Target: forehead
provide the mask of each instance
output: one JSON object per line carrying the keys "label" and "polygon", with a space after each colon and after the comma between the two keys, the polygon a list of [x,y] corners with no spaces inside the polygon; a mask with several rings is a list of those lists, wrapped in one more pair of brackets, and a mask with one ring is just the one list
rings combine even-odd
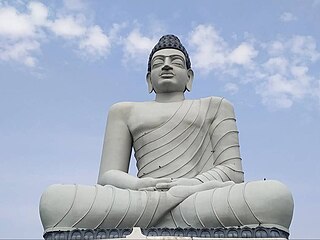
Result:
{"label": "forehead", "polygon": [[184,53],[179,50],[171,48],[166,48],[168,49],[162,49],[154,53],[153,57],[152,55],[152,59],[153,59],[158,56],[165,56],[163,57],[172,56],[178,56],[176,55],[183,57],[181,58],[185,59]]}

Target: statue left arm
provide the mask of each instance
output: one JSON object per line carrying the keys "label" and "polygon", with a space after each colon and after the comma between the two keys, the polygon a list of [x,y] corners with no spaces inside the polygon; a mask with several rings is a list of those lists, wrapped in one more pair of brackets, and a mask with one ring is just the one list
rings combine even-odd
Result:
{"label": "statue left arm", "polygon": [[131,177],[127,174],[129,166],[131,152],[132,146],[132,139],[131,134],[127,125],[128,114],[130,113],[132,107],[130,103],[115,103],[109,110],[106,128],[104,141],[99,174],[98,180],[98,184],[105,185],[107,184],[114,185],[110,180],[115,179],[115,177],[115,176],[120,175],[116,179],[122,179],[121,183],[125,184],[134,185],[134,182]]}
{"label": "statue left arm", "polygon": [[173,179],[171,183],[163,183],[157,184],[157,189],[169,189],[175,186],[194,186],[203,183],[211,182],[212,187],[220,186],[221,182],[229,182],[240,183],[244,181],[244,175],[242,168],[239,147],[238,133],[234,111],[232,104],[225,99],[221,99],[218,109],[213,109],[216,115],[210,127],[209,131],[213,153],[212,153],[214,161],[213,167],[209,170],[202,173],[193,178],[183,178]]}
{"label": "statue left arm", "polygon": [[214,180],[225,182],[226,181],[232,181],[236,183],[240,183],[244,181],[244,174],[242,168],[239,146],[238,133],[234,111],[232,104],[223,98],[222,100],[215,118],[210,127],[210,132],[213,155],[214,161],[213,168],[194,177],[203,183]]}

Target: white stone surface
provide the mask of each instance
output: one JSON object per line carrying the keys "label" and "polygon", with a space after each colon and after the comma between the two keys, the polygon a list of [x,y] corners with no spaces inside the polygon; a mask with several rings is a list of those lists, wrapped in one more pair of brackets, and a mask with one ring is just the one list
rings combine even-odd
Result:
{"label": "white stone surface", "polygon": [[[235,115],[232,104],[220,97],[210,97],[187,101],[183,92],[191,90],[194,75],[192,69],[186,67],[186,56],[183,51],[169,47],[166,40],[165,47],[155,52],[151,59],[151,69],[146,78],[150,92],[156,92],[155,101],[145,102],[124,102],[113,105],[109,111],[98,181],[96,186],[70,185],[57,184],[49,187],[42,196],[40,204],[40,215],[45,232],[71,230],[77,228],[89,229],[104,228],[130,228],[136,226],[144,228],[157,227],[161,228],[166,227],[171,228],[180,227],[207,228],[241,226],[257,227],[255,226],[276,227],[288,233],[293,213],[293,200],[290,192],[281,182],[270,180],[244,183]],[[138,171],[137,178],[128,174],[128,170],[132,147],[134,148]],[[166,38],[171,41],[173,36]]]}

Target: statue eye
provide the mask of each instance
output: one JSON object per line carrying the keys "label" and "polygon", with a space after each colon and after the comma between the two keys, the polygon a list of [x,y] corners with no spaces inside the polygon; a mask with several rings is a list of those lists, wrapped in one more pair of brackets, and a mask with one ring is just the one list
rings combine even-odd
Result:
{"label": "statue eye", "polygon": [[163,65],[164,61],[165,60],[159,59],[155,59],[152,64],[152,68],[155,68],[160,66]]}
{"label": "statue eye", "polygon": [[185,67],[184,61],[182,59],[178,58],[172,60],[172,64],[178,66],[179,67],[183,67],[181,68]]}

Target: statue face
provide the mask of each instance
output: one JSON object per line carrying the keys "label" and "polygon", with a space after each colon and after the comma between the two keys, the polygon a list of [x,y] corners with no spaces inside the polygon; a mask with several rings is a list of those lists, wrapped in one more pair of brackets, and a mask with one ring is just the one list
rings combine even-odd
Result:
{"label": "statue face", "polygon": [[[186,68],[186,60],[184,55],[180,50],[168,48],[157,51],[153,56],[151,62],[151,72],[147,74],[147,79],[149,86],[149,91],[152,91],[152,89],[157,93],[183,92],[187,89],[190,90],[193,76],[192,70]],[[190,85],[190,87],[187,86]]]}

